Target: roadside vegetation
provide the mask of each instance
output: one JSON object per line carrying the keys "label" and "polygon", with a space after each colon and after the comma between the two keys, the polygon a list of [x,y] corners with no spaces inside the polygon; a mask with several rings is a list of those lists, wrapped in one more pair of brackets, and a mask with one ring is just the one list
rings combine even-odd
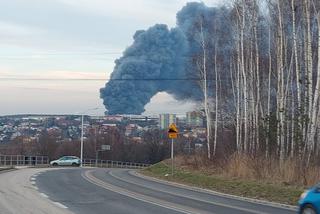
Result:
{"label": "roadside vegetation", "polygon": [[320,1],[308,0],[301,1],[297,0],[286,1],[278,0],[263,1],[253,0],[236,0],[231,3],[228,11],[217,11],[205,7],[198,15],[198,20],[191,23],[192,32],[190,40],[199,42],[193,59],[200,78],[199,83],[203,92],[202,107],[206,124],[206,137],[203,145],[192,147],[192,155],[178,158],[176,162],[175,176],[164,176],[171,173],[170,167],[164,162],[149,168],[143,173],[228,193],[295,205],[301,192],[306,188],[319,182],[320,178],[320,92]]}
{"label": "roadside vegetation", "polygon": [[275,168],[273,169],[269,168],[271,165],[259,168],[252,166],[253,162],[246,158],[239,157],[235,157],[228,162],[225,167],[208,167],[206,160],[201,159],[197,156],[181,156],[176,158],[174,172],[174,176],[171,176],[171,161],[169,160],[164,161],[151,166],[140,172],[145,175],[154,177],[165,180],[217,191],[223,193],[263,200],[291,205],[296,205],[299,197],[305,188],[305,186],[299,182],[299,178],[295,178],[295,174],[293,172],[289,162],[285,171],[281,172]]}

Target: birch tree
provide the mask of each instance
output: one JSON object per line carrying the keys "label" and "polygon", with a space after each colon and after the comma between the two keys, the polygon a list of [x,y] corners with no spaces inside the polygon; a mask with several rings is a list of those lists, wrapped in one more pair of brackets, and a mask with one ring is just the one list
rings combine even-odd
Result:
{"label": "birch tree", "polygon": [[197,64],[198,69],[200,78],[200,85],[203,93],[204,99],[203,103],[204,107],[205,114],[206,120],[206,129],[207,149],[207,158],[211,160],[211,148],[212,128],[212,123],[210,107],[208,91],[209,89],[208,78],[209,76],[207,66],[207,58],[208,56],[207,43],[204,31],[203,21],[204,20],[200,19],[200,40],[201,54],[201,59]]}

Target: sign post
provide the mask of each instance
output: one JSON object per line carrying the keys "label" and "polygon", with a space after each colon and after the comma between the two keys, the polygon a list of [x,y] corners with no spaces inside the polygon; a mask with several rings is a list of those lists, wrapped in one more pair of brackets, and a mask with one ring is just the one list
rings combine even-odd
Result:
{"label": "sign post", "polygon": [[169,127],[168,134],[168,136],[171,140],[171,166],[172,164],[171,169],[171,173],[172,171],[171,175],[173,176],[174,168],[174,139],[176,139],[178,134],[178,130],[175,124],[172,123]]}
{"label": "sign post", "polygon": [[96,168],[98,165],[98,158],[99,152],[107,151],[111,150],[111,146],[109,145],[101,145],[101,149],[100,150],[96,150],[96,158],[95,162]]}
{"label": "sign post", "polygon": [[174,167],[174,150],[173,152],[174,148],[174,140],[175,139],[171,138],[171,166],[172,164],[171,169],[171,174],[173,177]]}

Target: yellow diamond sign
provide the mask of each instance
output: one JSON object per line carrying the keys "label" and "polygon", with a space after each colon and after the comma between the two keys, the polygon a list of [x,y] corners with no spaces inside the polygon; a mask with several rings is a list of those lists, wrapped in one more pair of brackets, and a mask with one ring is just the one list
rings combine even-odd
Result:
{"label": "yellow diamond sign", "polygon": [[173,122],[169,127],[168,134],[169,138],[173,139],[176,138],[177,138],[178,132],[178,130],[175,124]]}

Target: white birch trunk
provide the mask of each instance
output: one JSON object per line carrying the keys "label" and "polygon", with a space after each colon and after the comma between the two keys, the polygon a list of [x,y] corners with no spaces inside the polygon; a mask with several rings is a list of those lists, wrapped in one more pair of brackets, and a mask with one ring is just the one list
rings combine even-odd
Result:
{"label": "white birch trunk", "polygon": [[[259,149],[260,145],[259,140],[259,134],[260,136],[259,129],[259,119],[260,119],[259,115],[260,97],[260,74],[259,76],[260,70],[260,66],[259,59],[260,55],[259,54],[258,35],[257,31],[258,19],[256,12],[255,10],[254,13],[254,27],[255,43],[256,65],[256,90],[257,88],[256,95],[255,114],[255,130],[256,128],[255,150]],[[256,4],[256,0],[255,2],[255,6],[257,6]]]}
{"label": "white birch trunk", "polygon": [[316,80],[316,84],[314,93],[313,98],[312,111],[310,121],[311,119],[310,128],[310,129],[308,137],[308,141],[310,148],[309,154],[314,149],[315,145],[315,137],[317,125],[318,105],[319,98],[320,84],[320,16],[319,18],[320,15],[318,15],[318,63]]}
{"label": "white birch trunk", "polygon": [[217,138],[218,122],[218,89],[218,78],[217,61],[217,49],[215,45],[215,53],[214,60],[215,80],[215,119],[214,136],[214,140],[213,147],[214,145],[213,152],[214,157],[216,153],[217,142]]}
{"label": "white birch trunk", "polygon": [[282,13],[280,4],[280,0],[279,0],[277,5],[278,9],[279,18],[278,21],[278,37],[279,35],[278,42],[278,48],[277,46],[278,51],[277,64],[278,64],[277,68],[278,72],[278,92],[277,97],[278,101],[277,113],[278,117],[277,136],[277,140],[279,151],[280,161],[283,162],[285,157],[284,148],[284,80],[283,49],[283,30],[282,17]]}
{"label": "white birch trunk", "polygon": [[[300,65],[298,59],[298,47],[297,42],[296,25],[296,21],[295,4],[295,0],[291,0],[292,20],[292,25],[293,41],[294,59],[295,65],[296,85],[297,104],[298,108],[297,115],[297,132],[298,130],[297,136],[301,137],[303,128],[302,120],[301,119],[301,115],[303,114],[302,110],[301,95],[301,89],[300,85],[302,81],[301,78],[300,69]],[[301,148],[300,143],[298,140],[299,147],[298,152],[300,157],[301,153]],[[295,154],[291,153],[291,157]],[[294,137],[293,140],[294,142]]]}
{"label": "white birch trunk", "polygon": [[272,65],[271,48],[271,28],[269,25],[269,51],[268,55],[269,59],[268,83],[268,89],[267,106],[267,114],[268,118],[267,125],[267,130],[266,147],[266,158],[270,157],[269,156],[270,150],[269,140],[270,130],[270,120],[271,114],[270,116],[271,107],[270,109],[271,103],[271,81]]}
{"label": "white birch trunk", "polygon": [[243,120],[244,126],[244,141],[243,139],[244,147],[244,152],[247,153],[248,151],[248,98],[247,81],[247,77],[245,69],[244,47],[244,30],[246,22],[245,19],[246,10],[245,9],[245,1],[242,1],[243,5],[242,17],[241,28],[240,38],[241,50],[240,48],[241,54],[241,68],[243,80],[243,85],[244,111],[244,116]]}
{"label": "white birch trunk", "polygon": [[311,140],[312,130],[313,124],[312,124],[313,98],[313,82],[312,73],[313,69],[312,52],[311,28],[310,19],[310,4],[309,0],[304,0],[306,24],[306,44],[305,42],[306,48],[306,59],[307,79],[307,95],[308,115],[309,123],[307,127],[307,137],[306,135],[307,141],[306,139],[307,145],[307,150],[312,150],[312,144]]}
{"label": "white birch trunk", "polygon": [[207,155],[208,159],[211,159],[211,138],[212,134],[211,133],[212,129],[211,120],[211,114],[208,96],[208,78],[207,80],[208,75],[207,66],[206,67],[207,61],[207,54],[205,38],[203,30],[203,26],[202,21],[201,19],[200,31],[201,29],[201,41],[202,55],[203,53],[202,60],[202,75],[203,79],[202,84],[203,82],[202,88],[204,96],[204,106],[206,118],[207,132]]}

